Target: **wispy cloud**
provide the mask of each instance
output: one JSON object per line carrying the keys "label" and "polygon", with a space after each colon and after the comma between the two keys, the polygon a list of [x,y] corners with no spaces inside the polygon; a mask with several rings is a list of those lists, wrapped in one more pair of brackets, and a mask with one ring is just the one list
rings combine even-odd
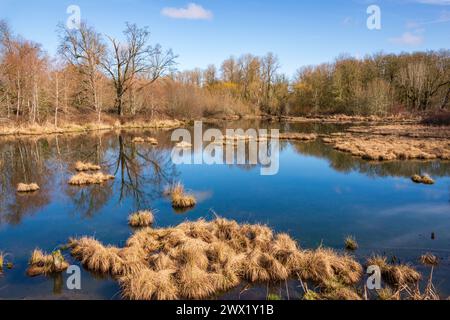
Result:
{"label": "wispy cloud", "polygon": [[213,20],[213,14],[211,10],[207,10],[200,5],[193,3],[189,3],[186,7],[182,8],[167,7],[162,9],[161,14],[164,16],[175,19],[201,20]]}
{"label": "wispy cloud", "polygon": [[390,38],[389,41],[392,43],[400,45],[411,46],[418,46],[424,43],[424,39],[423,35],[410,32],[405,32],[399,37]]}

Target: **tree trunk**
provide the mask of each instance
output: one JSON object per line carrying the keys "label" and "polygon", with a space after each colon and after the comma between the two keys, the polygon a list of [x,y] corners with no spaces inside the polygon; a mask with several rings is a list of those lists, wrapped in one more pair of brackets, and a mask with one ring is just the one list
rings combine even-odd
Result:
{"label": "tree trunk", "polygon": [[59,97],[59,86],[58,77],[59,76],[55,75],[56,88],[55,97],[55,118],[54,123],[55,127],[58,127],[58,115]]}

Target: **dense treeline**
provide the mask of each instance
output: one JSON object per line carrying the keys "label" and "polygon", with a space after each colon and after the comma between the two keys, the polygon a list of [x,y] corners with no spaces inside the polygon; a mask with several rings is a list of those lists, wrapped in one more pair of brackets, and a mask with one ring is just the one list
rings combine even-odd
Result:
{"label": "dense treeline", "polygon": [[338,58],[335,63],[303,68],[298,73],[293,85],[292,113],[337,113],[367,115],[384,115],[401,111],[418,112],[448,108],[450,101],[450,50],[442,50],[438,52],[433,52],[393,55],[377,54],[360,60],[348,57]]}
{"label": "dense treeline", "polygon": [[69,30],[59,25],[59,45],[57,57],[50,57],[40,45],[14,34],[7,23],[1,21],[0,26],[0,118],[33,123],[53,122],[56,126],[62,121],[78,121],[84,117],[101,122],[107,114],[123,118],[142,117],[170,117],[189,118],[231,115],[253,115],[260,114],[283,115],[326,114],[339,113],[361,115],[383,115],[400,112],[419,112],[449,108],[450,100],[450,51],[392,55],[378,54],[361,59],[340,56],[334,63],[301,68],[292,82],[280,72],[280,62],[272,52],[260,58],[249,54],[236,58],[231,56],[218,67],[211,65],[206,70],[176,71],[176,55],[170,50],[164,50],[158,45],[150,45],[150,32],[133,24],[126,24],[122,41],[99,32],[83,22],[78,30]]}

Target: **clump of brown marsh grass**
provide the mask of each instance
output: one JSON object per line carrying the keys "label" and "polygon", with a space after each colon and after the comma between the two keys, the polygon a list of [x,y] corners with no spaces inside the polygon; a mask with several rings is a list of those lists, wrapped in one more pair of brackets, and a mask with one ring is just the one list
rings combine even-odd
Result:
{"label": "clump of brown marsh grass", "polygon": [[78,161],[77,163],[76,161],[75,167],[76,171],[80,172],[87,171],[97,171],[101,170],[101,167],[98,165],[93,164],[89,162],[87,163],[83,163],[85,162]]}
{"label": "clump of brown marsh grass", "polygon": [[[239,224],[234,221],[218,218],[209,222],[202,220],[195,222],[187,222],[174,227],[158,229],[144,228],[137,231],[127,240],[124,248],[105,246],[93,238],[71,239],[70,246],[72,255],[89,270],[111,275],[120,282],[123,298],[140,300],[155,299],[159,300],[170,299],[206,299],[236,287],[243,282],[262,283],[286,281],[293,277],[315,282],[325,289],[329,281],[338,282],[344,287],[354,284],[360,280],[363,268],[349,256],[339,254],[331,250],[321,248],[311,251],[301,251],[297,243],[286,234],[276,234],[267,226],[259,225]],[[333,294],[340,297],[351,296],[351,287],[347,291],[343,289]],[[331,294],[331,288],[323,291]]]}
{"label": "clump of brown marsh grass", "polygon": [[313,251],[307,251],[298,257],[297,268],[296,272],[301,280],[306,281],[312,281],[324,285],[331,282],[338,282],[347,285],[355,285],[361,279],[362,273],[362,266],[349,255],[340,255],[330,249],[320,248]]}
{"label": "clump of brown marsh grass", "polygon": [[421,176],[419,175],[414,175],[411,179],[412,181],[416,183],[421,184],[433,185],[436,182],[428,175]]}
{"label": "clump of brown marsh grass", "polygon": [[427,254],[422,255],[419,260],[422,265],[434,267],[439,265],[439,261],[440,262],[438,257],[430,253],[425,253]]}
{"label": "clump of brown marsh grass", "polygon": [[35,183],[27,184],[23,183],[19,183],[17,187],[17,192],[22,193],[34,192],[40,190],[40,189],[39,185]]}
{"label": "clump of brown marsh grass", "polygon": [[339,151],[349,153],[354,156],[362,158],[366,160],[375,161],[409,160],[413,159],[422,160],[433,160],[437,159],[446,160],[450,160],[450,145],[447,138],[417,138],[398,136],[383,136],[343,134],[338,135],[333,134],[322,140],[326,143],[332,144],[335,149]]}
{"label": "clump of brown marsh grass", "polygon": [[195,206],[197,202],[194,196],[190,194],[186,194],[185,191],[184,187],[181,183],[177,183],[171,188],[169,192],[171,196],[172,200],[172,206],[177,209],[190,208],[191,208]]}
{"label": "clump of brown marsh grass", "polygon": [[298,133],[282,133],[279,135],[279,139],[282,140],[304,141],[315,141],[318,137],[319,136],[313,133],[312,134]]}
{"label": "clump of brown marsh grass", "polygon": [[411,267],[407,265],[398,264],[398,265],[389,264],[386,257],[378,256],[373,256],[367,260],[367,265],[374,265],[379,267],[381,271],[383,279],[390,285],[397,289],[406,286],[412,285],[416,285],[421,279],[421,275],[415,270]]}
{"label": "clump of brown marsh grass", "polygon": [[114,176],[105,174],[100,172],[98,173],[90,174],[82,172],[74,176],[69,180],[69,184],[79,186],[84,185],[97,184],[101,184],[109,180],[112,180],[116,178]]}
{"label": "clump of brown marsh grass", "polygon": [[152,212],[147,210],[148,211],[141,211],[134,213],[129,216],[128,221],[130,226],[136,228],[148,227],[152,225],[154,221],[154,216]]}
{"label": "clump of brown marsh grass", "polygon": [[3,267],[5,263],[5,259],[6,255],[2,252],[0,252],[0,275],[1,275],[3,271]]}
{"label": "clump of brown marsh grass", "polygon": [[149,137],[145,138],[141,137],[137,137],[133,138],[132,142],[137,144],[148,143],[152,145],[158,145],[158,143],[157,139]]}
{"label": "clump of brown marsh grass", "polygon": [[356,251],[359,247],[359,246],[356,240],[353,236],[348,236],[345,240],[345,249],[351,251]]}
{"label": "clump of brown marsh grass", "polygon": [[192,148],[192,144],[184,141],[180,142],[175,145],[176,148],[181,149],[188,149]]}
{"label": "clump of brown marsh grass", "polygon": [[65,260],[60,251],[55,251],[51,254],[47,254],[42,251],[36,248],[33,252],[29,261],[29,266],[27,270],[27,274],[31,277],[42,275],[48,275],[62,272],[68,268],[69,264]]}

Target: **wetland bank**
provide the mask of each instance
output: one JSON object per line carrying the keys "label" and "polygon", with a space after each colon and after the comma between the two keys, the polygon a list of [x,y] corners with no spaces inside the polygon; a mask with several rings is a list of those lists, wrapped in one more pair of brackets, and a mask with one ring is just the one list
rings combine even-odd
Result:
{"label": "wetland bank", "polygon": [[[170,155],[175,144],[171,140],[171,130],[131,130],[103,131],[81,134],[10,138],[1,140],[2,191],[0,222],[0,250],[6,254],[4,263],[13,262],[13,269],[3,268],[0,283],[0,298],[99,299],[155,299],[174,298],[263,299],[276,296],[285,299],[362,299],[365,265],[371,259],[393,274],[397,274],[397,282],[420,282],[421,294],[426,291],[430,268],[420,262],[422,256],[429,253],[440,261],[433,271],[435,290],[444,298],[450,295],[449,273],[450,179],[450,164],[440,159],[389,161],[368,161],[337,150],[322,139],[352,130],[349,125],[284,122],[262,122],[254,120],[216,123],[210,127],[229,128],[275,128],[285,135],[316,136],[308,141],[284,140],[280,141],[280,171],[276,176],[262,177],[258,165],[174,165]],[[31,254],[37,248],[49,254],[61,248],[65,262],[81,266],[83,290],[68,290],[65,286],[66,273],[54,273],[31,278],[26,275]],[[68,184],[71,178],[81,173],[94,174],[99,172],[116,177],[100,184],[81,186]],[[177,209],[167,189],[183,183],[183,193],[195,199],[195,206]],[[248,234],[246,250],[230,242],[227,232],[241,228],[257,230],[261,233],[242,231],[236,234]],[[129,244],[136,238],[151,239],[139,243],[154,255],[144,257]],[[415,184],[410,178],[417,174],[430,175],[435,181],[435,185]],[[17,184],[34,182],[41,188],[36,192],[17,193]],[[398,283],[378,295],[391,299],[396,298]],[[122,261],[133,261],[138,271],[122,272],[120,266],[131,267]],[[354,251],[345,250],[347,237],[357,242]],[[141,142],[135,137],[156,139],[159,144]],[[227,252],[244,260],[230,261]],[[407,266],[414,268],[422,277],[407,270]],[[313,276],[320,269],[321,278]],[[369,298],[380,298],[375,292]],[[72,238],[71,247],[64,246]],[[222,221],[222,228],[216,227]]]}

